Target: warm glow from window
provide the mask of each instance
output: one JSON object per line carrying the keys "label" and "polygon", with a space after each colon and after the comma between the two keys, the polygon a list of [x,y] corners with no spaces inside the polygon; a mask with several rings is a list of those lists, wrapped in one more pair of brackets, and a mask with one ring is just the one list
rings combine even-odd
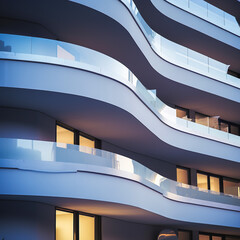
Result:
{"label": "warm glow from window", "polygon": [[[207,191],[208,187],[208,182],[207,175],[202,174],[198,173],[197,174],[197,185],[199,188],[206,189]],[[203,236],[205,236],[204,234]]]}
{"label": "warm glow from window", "polygon": [[96,147],[95,146],[95,141],[93,140],[91,140],[85,137],[81,136],[79,136],[79,144],[80,146],[84,146],[92,148]]}
{"label": "warm glow from window", "polygon": [[210,176],[210,190],[218,192],[220,192],[220,181],[218,177],[216,177]]}
{"label": "warm glow from window", "polygon": [[206,235],[201,235],[200,233],[199,238],[199,240],[210,240],[210,236]]}
{"label": "warm glow from window", "polygon": [[218,236],[212,236],[212,240],[222,240],[222,237]]}
{"label": "warm glow from window", "polygon": [[178,231],[178,240],[191,240],[191,233],[187,231]]}
{"label": "warm glow from window", "polygon": [[240,183],[233,181],[229,180],[225,180],[224,178],[223,183],[223,190],[225,194],[235,195],[236,196],[240,196],[240,192],[239,191],[240,187]]}
{"label": "warm glow from window", "polygon": [[185,184],[189,184],[189,180],[188,171],[187,169],[177,168],[177,182],[183,183]]}
{"label": "warm glow from window", "polygon": [[95,218],[93,217],[81,215],[79,215],[79,240],[94,240],[95,238]]}
{"label": "warm glow from window", "polygon": [[56,213],[56,240],[73,240],[73,214],[68,212],[60,211],[57,210]]}
{"label": "warm glow from window", "polygon": [[57,143],[63,143],[70,144],[74,144],[74,132],[71,131],[58,125],[57,124],[56,133],[56,139]]}
{"label": "warm glow from window", "polygon": [[198,123],[202,125],[209,126],[209,117],[205,115],[199,113],[195,113],[195,122]]}

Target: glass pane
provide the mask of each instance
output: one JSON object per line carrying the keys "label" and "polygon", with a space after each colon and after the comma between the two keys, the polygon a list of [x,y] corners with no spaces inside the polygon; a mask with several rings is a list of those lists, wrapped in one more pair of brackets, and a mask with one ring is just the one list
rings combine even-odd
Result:
{"label": "glass pane", "polygon": [[212,236],[212,240],[222,240],[222,237],[220,236]]}
{"label": "glass pane", "polygon": [[195,122],[206,126],[209,126],[209,117],[205,115],[199,113],[195,113]]}
{"label": "glass pane", "polygon": [[210,190],[218,192],[220,192],[220,181],[218,177],[216,177],[210,176]]}
{"label": "glass pane", "polygon": [[199,234],[199,240],[210,240],[210,236],[206,235]]}
{"label": "glass pane", "polygon": [[58,125],[57,124],[56,135],[56,141],[59,143],[74,144],[74,132],[71,131]]}
{"label": "glass pane", "polygon": [[230,133],[237,135],[239,135],[239,126],[233,125],[231,123],[230,128]]}
{"label": "glass pane", "polygon": [[94,148],[95,146],[95,141],[93,140],[91,140],[85,137],[81,136],[79,136],[79,144],[82,146],[91,147],[89,148]]}
{"label": "glass pane", "polygon": [[233,181],[229,180],[225,180],[224,178],[223,183],[223,190],[225,194],[229,194],[237,196],[240,196],[240,192],[238,191],[240,191],[239,186],[240,188],[240,183]]}
{"label": "glass pane", "polygon": [[176,109],[176,113],[177,117],[181,118],[188,119],[188,110],[187,109],[177,108]]}
{"label": "glass pane", "polygon": [[240,237],[238,236],[234,237],[230,236],[232,237],[228,236],[227,236],[226,235],[225,240],[240,240]]}
{"label": "glass pane", "polygon": [[93,217],[81,215],[79,215],[79,240],[94,240],[95,238],[95,218]]}
{"label": "glass pane", "polygon": [[220,130],[225,132],[229,132],[228,125],[228,123],[220,122]]}
{"label": "glass pane", "polygon": [[177,181],[181,183],[188,184],[189,184],[189,180],[188,171],[187,169],[177,168]]}
{"label": "glass pane", "polygon": [[191,240],[191,232],[185,231],[178,231],[178,240]]}
{"label": "glass pane", "polygon": [[209,127],[217,129],[219,129],[219,120],[218,122],[219,117],[218,116],[214,117],[216,116],[212,117],[210,117],[209,120]]}
{"label": "glass pane", "polygon": [[200,188],[204,189],[208,189],[208,180],[207,175],[203,174],[197,173],[197,186]]}
{"label": "glass pane", "polygon": [[66,212],[57,210],[56,213],[56,240],[73,240],[73,213]]}

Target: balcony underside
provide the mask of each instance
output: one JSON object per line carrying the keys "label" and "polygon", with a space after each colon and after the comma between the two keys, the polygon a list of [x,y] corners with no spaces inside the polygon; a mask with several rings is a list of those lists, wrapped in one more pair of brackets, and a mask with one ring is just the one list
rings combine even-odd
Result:
{"label": "balcony underside", "polygon": [[[111,1],[108,8],[103,9],[102,3],[97,2],[94,4],[99,4],[99,12],[83,5],[70,2],[62,1],[57,3],[53,1],[43,1],[33,4],[30,0],[17,6],[15,4],[14,9],[18,9],[17,14],[11,7],[0,15],[4,17],[23,20],[39,24],[47,29],[49,34],[42,34],[42,36],[60,39],[69,42],[92,48],[111,56],[123,63],[134,73],[147,88],[152,89],[157,89],[157,96],[164,101],[213,116],[221,116],[221,118],[229,121],[239,123],[240,116],[239,107],[239,89],[174,65],[165,61],[155,54],[125,6],[119,1]],[[58,5],[58,11],[53,11],[55,3]],[[23,34],[24,30],[19,27],[18,29],[19,33]],[[31,36],[36,34],[28,32]],[[45,12],[44,16],[41,12]],[[6,6],[10,3],[9,1]]]}

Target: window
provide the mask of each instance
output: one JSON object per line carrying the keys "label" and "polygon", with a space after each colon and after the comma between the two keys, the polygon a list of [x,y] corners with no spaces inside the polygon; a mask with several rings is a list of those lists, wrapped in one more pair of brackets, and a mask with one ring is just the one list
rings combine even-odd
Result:
{"label": "window", "polygon": [[223,191],[225,194],[229,194],[237,196],[240,196],[240,182],[233,180],[227,179],[223,179]]}
{"label": "window", "polygon": [[80,215],[79,216],[79,240],[94,240],[95,238],[95,218],[90,216]]}
{"label": "window", "polygon": [[96,221],[96,217],[87,215],[77,212],[71,212],[60,210],[56,210],[56,240],[73,240],[75,236],[79,235],[78,239],[81,240],[94,240],[96,239],[96,235],[99,235],[99,231],[95,226]]}
{"label": "window", "polygon": [[56,240],[73,240],[73,213],[68,212],[64,211],[56,210]]}
{"label": "window", "polygon": [[230,125],[230,133],[237,135],[240,135],[240,127],[236,125],[232,124],[228,124]]}
{"label": "window", "polygon": [[[96,142],[96,141],[93,137],[89,136],[86,134],[82,133],[79,131],[66,126],[63,124],[60,123],[56,125],[56,141],[60,147],[66,147],[66,144],[75,144],[91,148],[95,148]],[[100,142],[98,139],[97,144],[98,142],[98,147],[100,147]],[[91,153],[90,150],[87,152]]]}
{"label": "window", "polygon": [[189,117],[189,111],[186,109],[180,107],[176,107],[176,116],[179,118],[188,119]]}
{"label": "window", "polygon": [[199,234],[199,240],[210,240],[210,236],[208,235],[203,234]]}
{"label": "window", "polygon": [[93,148],[95,147],[95,141],[80,135],[79,138],[79,145],[88,147]]}
{"label": "window", "polygon": [[225,132],[229,132],[229,127],[227,122],[221,121],[219,123],[219,128],[220,130]]}
{"label": "window", "polygon": [[195,113],[195,122],[201,124],[202,125],[209,126],[209,117],[203,114],[197,113]]}
{"label": "window", "polygon": [[207,190],[208,188],[208,176],[205,174],[197,173],[197,184],[198,188],[205,189]]}
{"label": "window", "polygon": [[190,231],[180,230],[178,232],[178,240],[191,240],[192,239],[192,235]]}
{"label": "window", "polygon": [[59,125],[57,125],[56,128],[56,142],[59,143],[74,144],[74,132],[63,127]]}
{"label": "window", "polygon": [[220,177],[211,175],[207,173],[197,173],[197,185],[198,187],[203,189],[210,190],[218,192],[220,192]]}
{"label": "window", "polygon": [[177,182],[183,183],[186,184],[190,184],[189,177],[189,169],[180,167],[177,167]]}

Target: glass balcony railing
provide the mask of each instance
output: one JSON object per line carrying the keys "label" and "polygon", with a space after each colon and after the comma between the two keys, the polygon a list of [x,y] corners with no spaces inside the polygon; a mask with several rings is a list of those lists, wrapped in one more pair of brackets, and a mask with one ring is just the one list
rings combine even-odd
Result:
{"label": "glass balcony railing", "polygon": [[235,135],[202,125],[185,119],[177,118],[176,115],[176,109],[170,107],[161,101],[153,92],[146,89],[131,71],[119,62],[105,55],[93,50],[79,46],[54,40],[23,36],[4,34],[0,34],[0,59],[11,59],[56,64],[86,70],[106,76],[118,81],[129,87],[159,118],[164,123],[176,129],[196,135],[201,136],[240,147],[240,136]]}
{"label": "glass balcony railing", "polygon": [[165,0],[178,7],[195,15],[222,28],[239,36],[240,36],[240,28],[238,22],[237,22],[235,17],[212,5],[202,0]]}
{"label": "glass balcony railing", "polygon": [[[109,168],[133,174],[138,176],[137,180],[144,184],[145,182],[154,184],[152,187],[164,195],[165,197],[180,201],[195,203],[194,200],[197,200],[196,203],[202,205],[210,205],[213,201],[216,208],[216,203],[220,203],[219,207],[234,210],[240,206],[240,197],[229,195],[213,191],[200,189],[194,186],[179,183],[164,177],[146,167],[138,162],[124,156],[98,149],[83,146],[52,142],[33,140],[20,139],[0,138],[0,159],[5,160],[0,163],[5,164],[7,160],[14,160],[10,163],[13,168],[24,169],[25,165],[29,171],[28,163],[33,163],[39,161],[72,163],[93,166],[97,166]],[[19,166],[17,160],[21,160]],[[89,167],[87,171],[91,171]],[[2,165],[2,166],[6,167],[6,165]]]}
{"label": "glass balcony railing", "polygon": [[[206,76],[220,81],[233,86],[240,88],[240,79],[231,75],[227,74],[229,66],[225,64],[208,57],[195,51],[189,49],[173,42],[161,36],[150,28],[140,14],[133,0],[120,0],[129,10],[139,26],[154,51],[162,58],[174,64],[179,66],[201,74]],[[182,0],[173,0],[171,1],[182,2]]]}

